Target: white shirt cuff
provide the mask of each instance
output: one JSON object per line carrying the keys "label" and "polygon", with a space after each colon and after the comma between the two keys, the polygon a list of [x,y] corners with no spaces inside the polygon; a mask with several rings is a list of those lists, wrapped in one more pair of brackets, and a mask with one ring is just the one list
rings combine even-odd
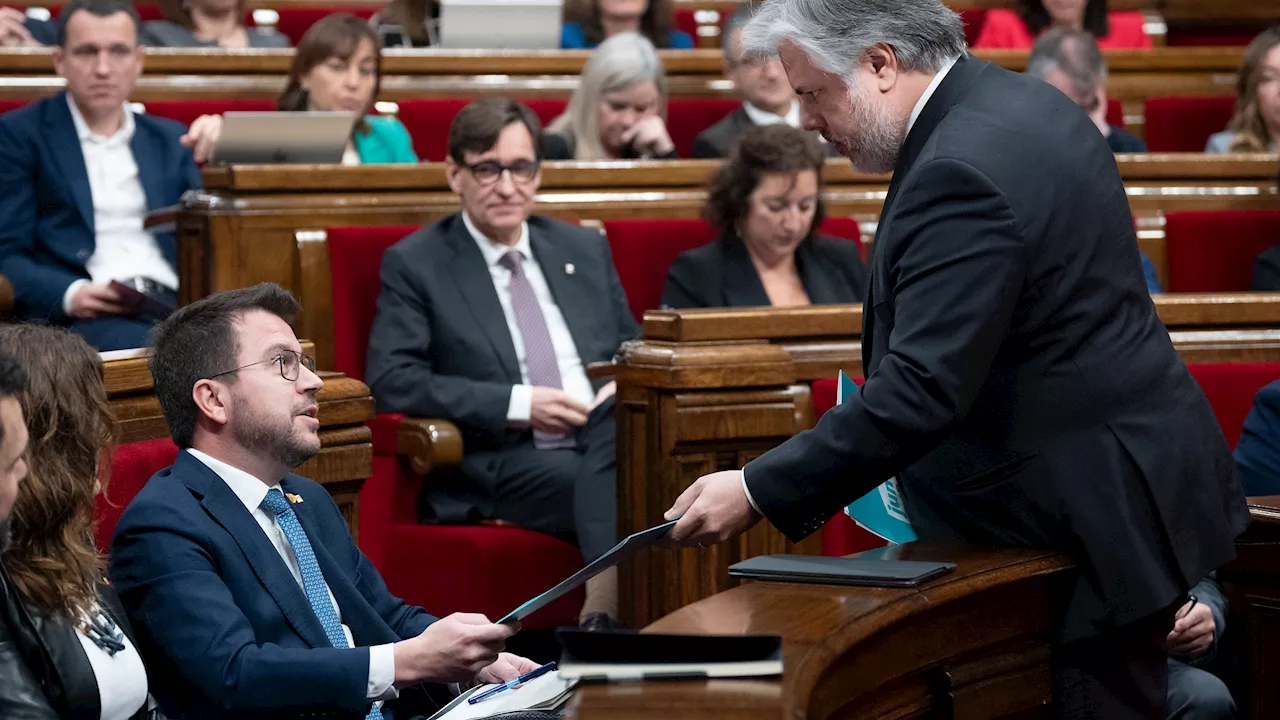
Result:
{"label": "white shirt cuff", "polygon": [[72,308],[72,299],[79,288],[91,282],[85,279],[77,279],[70,284],[64,293],[62,301],[62,307],[64,314],[70,316]]}
{"label": "white shirt cuff", "polygon": [[394,687],[395,671],[394,648],[393,643],[369,647],[370,664],[366,698],[373,701],[383,701],[398,698],[398,690]]}
{"label": "white shirt cuff", "polygon": [[751,506],[756,512],[762,516],[764,515],[755,501],[752,496],[746,481],[745,470],[745,466],[741,472],[743,490]]}
{"label": "white shirt cuff", "polygon": [[507,415],[508,423],[528,423],[531,419],[532,393],[533,387],[529,385],[520,384],[512,386]]}

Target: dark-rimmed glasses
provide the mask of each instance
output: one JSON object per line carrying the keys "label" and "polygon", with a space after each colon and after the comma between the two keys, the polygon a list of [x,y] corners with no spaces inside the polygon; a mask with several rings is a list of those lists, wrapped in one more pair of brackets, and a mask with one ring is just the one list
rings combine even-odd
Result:
{"label": "dark-rimmed glasses", "polygon": [[228,374],[234,373],[247,368],[267,363],[277,363],[282,378],[291,382],[297,381],[300,373],[300,367],[304,366],[314,374],[316,366],[314,357],[291,350],[280,350],[279,354],[267,359],[248,364],[209,376],[204,379],[213,379]]}
{"label": "dark-rimmed glasses", "polygon": [[491,160],[463,166],[482,184],[488,185],[497,182],[504,172],[510,172],[513,179],[520,182],[528,182],[534,178],[540,167],[540,162],[522,159],[507,165]]}

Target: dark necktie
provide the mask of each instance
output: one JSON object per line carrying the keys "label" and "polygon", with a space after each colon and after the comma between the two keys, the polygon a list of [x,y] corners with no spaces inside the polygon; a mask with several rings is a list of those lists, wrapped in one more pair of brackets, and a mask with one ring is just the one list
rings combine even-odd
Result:
{"label": "dark necktie", "polygon": [[[562,382],[556,354],[542,309],[531,284],[523,269],[523,256],[519,250],[510,250],[500,258],[499,263],[511,272],[509,290],[517,327],[522,337],[530,385],[562,389]],[[534,430],[534,444],[537,449],[550,449],[572,447],[574,443],[571,436],[545,433]]]}

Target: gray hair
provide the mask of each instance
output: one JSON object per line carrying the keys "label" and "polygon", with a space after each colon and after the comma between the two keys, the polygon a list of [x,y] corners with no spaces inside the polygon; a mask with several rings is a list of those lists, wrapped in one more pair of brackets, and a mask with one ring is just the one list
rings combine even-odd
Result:
{"label": "gray hair", "polygon": [[626,89],[638,83],[651,80],[656,84],[661,97],[660,113],[665,122],[668,92],[665,70],[653,44],[644,36],[634,32],[625,32],[608,38],[594,50],[587,61],[565,112],[548,125],[547,131],[570,135],[575,160],[593,160],[606,158],[606,153],[600,142],[597,109],[601,96]]}
{"label": "gray hair", "polygon": [[962,21],[956,13],[944,6],[940,0],[767,0],[742,31],[743,53],[774,55],[782,43],[791,42],[804,51],[815,65],[830,73],[846,78],[853,71],[868,48],[881,43],[893,47],[899,65],[904,71],[936,73],[948,62],[967,52]]}
{"label": "gray hair", "polygon": [[1044,32],[1036,41],[1029,56],[1026,73],[1042,80],[1054,69],[1062,71],[1070,80],[1080,94],[1089,94],[1105,83],[1108,72],[1104,57],[1093,35],[1089,31],[1055,28]]}

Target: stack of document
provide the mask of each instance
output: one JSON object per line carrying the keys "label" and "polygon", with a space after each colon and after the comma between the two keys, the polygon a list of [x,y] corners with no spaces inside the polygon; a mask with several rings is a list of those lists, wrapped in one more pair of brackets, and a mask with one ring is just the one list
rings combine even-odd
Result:
{"label": "stack of document", "polygon": [[462,694],[450,704],[432,716],[431,720],[475,720],[512,712],[534,710],[550,711],[558,708],[567,701],[578,680],[562,677],[558,672],[550,672],[512,689],[501,692],[473,704],[467,703],[467,699],[496,686],[482,685]]}

